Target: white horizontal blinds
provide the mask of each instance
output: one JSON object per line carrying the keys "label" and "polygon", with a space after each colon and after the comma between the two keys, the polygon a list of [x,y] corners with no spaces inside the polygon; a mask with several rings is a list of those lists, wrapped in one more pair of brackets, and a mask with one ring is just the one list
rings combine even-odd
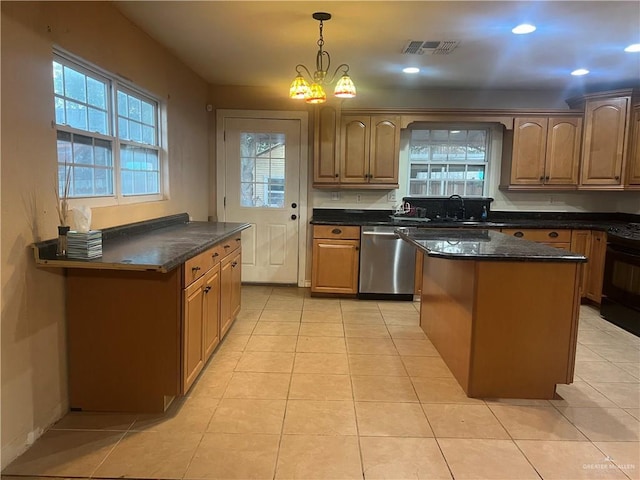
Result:
{"label": "white horizontal blinds", "polygon": [[458,128],[452,126],[445,128],[412,130],[409,151],[409,195],[418,196],[449,196],[455,194],[472,197],[485,195],[488,161],[489,129]]}
{"label": "white horizontal blinds", "polygon": [[158,122],[158,106],[157,102],[130,89],[126,89],[119,86],[117,93],[117,124],[120,153],[121,188],[123,196],[156,194],[160,193],[160,172]]}
{"label": "white horizontal blinds", "polygon": [[53,81],[58,153],[58,183],[61,196],[66,191],[69,198],[91,197],[124,197],[160,195],[162,182],[161,160],[160,117],[159,101],[107,73],[57,52],[53,61]]}
{"label": "white horizontal blinds", "polygon": [[242,207],[273,208],[284,209],[285,201],[285,167],[286,135],[282,133],[241,132],[240,137],[241,171],[240,185],[241,199],[240,203]]}

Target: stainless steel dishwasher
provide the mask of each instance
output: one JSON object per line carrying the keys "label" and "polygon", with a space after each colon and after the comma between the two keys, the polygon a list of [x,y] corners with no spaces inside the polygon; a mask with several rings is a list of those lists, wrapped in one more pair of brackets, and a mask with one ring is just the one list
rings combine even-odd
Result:
{"label": "stainless steel dishwasher", "polygon": [[370,298],[404,300],[412,300],[414,291],[415,257],[415,248],[397,236],[394,232],[398,227],[390,226],[362,226],[361,231],[360,260],[359,297]]}

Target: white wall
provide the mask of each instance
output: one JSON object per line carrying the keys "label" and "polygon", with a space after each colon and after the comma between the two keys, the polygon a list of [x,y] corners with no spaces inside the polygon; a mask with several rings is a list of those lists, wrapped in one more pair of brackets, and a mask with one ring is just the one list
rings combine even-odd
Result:
{"label": "white wall", "polygon": [[56,237],[57,220],[55,206],[56,138],[52,123],[54,117],[52,75],[52,47],[56,45],[107,70],[123,76],[163,99],[167,108],[170,197],[166,201],[93,209],[93,228],[103,228],[187,211],[195,220],[206,220],[208,213],[208,119],[205,107],[209,85],[127,20],[108,2],[2,2],[1,22],[2,113],[1,229],[1,292],[2,308],[0,346],[1,352],[1,467],[5,467],[51,424],[68,410],[65,337],[64,278],[62,270],[35,268],[31,246],[32,242]]}

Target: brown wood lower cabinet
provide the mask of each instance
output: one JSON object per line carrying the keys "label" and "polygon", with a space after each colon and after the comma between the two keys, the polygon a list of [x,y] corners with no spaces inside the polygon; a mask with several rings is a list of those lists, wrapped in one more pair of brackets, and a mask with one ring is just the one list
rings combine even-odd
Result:
{"label": "brown wood lower cabinet", "polygon": [[176,396],[185,394],[193,384],[240,310],[241,250],[239,234],[191,259],[181,266],[167,273],[119,270],[67,269],[67,324],[69,379],[69,402],[72,409],[90,411],[162,413]]}
{"label": "brown wood lower cabinet", "polygon": [[607,240],[606,239],[606,233],[601,231],[592,231],[592,239],[590,248],[589,263],[589,269],[585,292],[587,298],[600,305],[602,297],[602,293]]}
{"label": "brown wood lower cabinet", "polygon": [[321,226],[315,225],[312,258],[312,279],[311,292],[317,294],[341,294],[354,295],[358,293],[359,258],[360,240],[360,227],[354,226]]}
{"label": "brown wood lower cabinet", "polygon": [[420,324],[465,392],[469,397],[553,399],[556,384],[569,384],[573,379],[579,308],[578,287],[580,268],[578,263],[454,260],[425,256],[424,260],[421,302]]}
{"label": "brown wood lower cabinet", "polygon": [[224,257],[221,263],[220,284],[221,282],[220,293],[221,302],[220,319],[220,338],[223,338],[231,326],[240,309],[241,297],[241,248]]}

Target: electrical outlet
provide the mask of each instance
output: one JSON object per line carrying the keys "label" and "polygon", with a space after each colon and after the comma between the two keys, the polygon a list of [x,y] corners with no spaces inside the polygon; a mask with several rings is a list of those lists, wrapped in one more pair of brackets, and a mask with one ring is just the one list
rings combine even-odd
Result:
{"label": "electrical outlet", "polygon": [[393,190],[389,192],[387,196],[388,201],[393,202],[395,202],[397,197],[396,196],[396,190]]}
{"label": "electrical outlet", "polygon": [[336,201],[340,200],[340,192],[336,191],[332,192],[331,193],[331,199],[332,201]]}
{"label": "electrical outlet", "polygon": [[361,203],[362,199],[362,198],[361,194],[356,194],[356,203]]}

